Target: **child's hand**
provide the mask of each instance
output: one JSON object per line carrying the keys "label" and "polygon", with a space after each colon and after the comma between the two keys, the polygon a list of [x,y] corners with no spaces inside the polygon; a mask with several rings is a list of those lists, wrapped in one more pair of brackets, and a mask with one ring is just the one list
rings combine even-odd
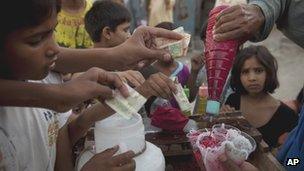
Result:
{"label": "child's hand", "polygon": [[231,171],[258,171],[258,169],[250,163],[245,161],[246,162],[244,162],[240,165],[236,165],[231,159],[227,158],[228,157],[224,154],[220,156],[219,155],[219,159],[222,164],[226,170]]}
{"label": "child's hand", "polygon": [[128,90],[120,79],[117,74],[105,71],[101,69],[97,68],[93,68],[91,69],[72,80],[62,84],[59,84],[54,91],[53,95],[56,97],[50,108],[60,112],[66,111],[87,100],[94,98],[99,98],[102,102],[104,99],[113,98],[113,93],[112,89],[107,86],[113,86],[113,88],[117,88],[124,96],[128,96]]}
{"label": "child's hand", "polygon": [[122,81],[127,82],[132,86],[135,87],[137,87],[141,85],[145,82],[145,79],[142,74],[138,71],[132,70],[126,70],[128,71],[116,72]]}
{"label": "child's hand", "polygon": [[228,105],[223,105],[221,108],[220,113],[229,113],[236,112],[235,108]]}
{"label": "child's hand", "polygon": [[172,80],[163,74],[159,72],[150,76],[144,83],[144,84],[139,87],[138,87],[137,91],[141,94],[147,98],[154,96],[161,97],[167,99],[171,97],[173,92],[176,92],[176,88]]}
{"label": "child's hand", "polygon": [[198,73],[200,69],[204,66],[205,62],[203,54],[202,53],[200,54],[194,55],[191,59],[191,71],[197,73]]}
{"label": "child's hand", "polygon": [[116,146],[114,147],[106,150],[98,154],[97,154],[86,163],[81,170],[84,171],[110,170],[112,171],[117,170],[131,171],[135,170],[135,162],[132,158],[135,156],[134,152],[130,151],[114,156],[113,155],[117,152],[119,147],[117,146]]}
{"label": "child's hand", "polygon": [[160,60],[167,61],[171,60],[170,53],[165,50],[156,49],[155,40],[156,37],[162,37],[170,39],[174,39],[179,40],[184,37],[178,33],[171,31],[165,29],[145,26],[141,26],[136,29],[132,36],[119,46],[116,47],[116,52],[121,56],[121,60],[117,62],[122,62],[122,65],[126,66],[126,68],[137,68],[139,63],[141,63],[139,67],[143,67],[155,60],[159,59]]}

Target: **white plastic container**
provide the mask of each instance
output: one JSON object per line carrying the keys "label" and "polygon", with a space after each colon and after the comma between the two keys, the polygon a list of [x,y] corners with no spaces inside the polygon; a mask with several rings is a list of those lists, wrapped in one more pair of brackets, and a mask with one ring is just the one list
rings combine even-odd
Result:
{"label": "white plastic container", "polygon": [[[160,148],[156,147],[155,145],[149,142],[145,142],[147,143],[146,151],[145,149],[144,153],[134,158],[134,159],[136,163],[136,167],[135,171],[164,171],[165,169],[165,159]],[[77,171],[80,171],[83,166],[96,154],[90,150],[87,150],[80,155],[76,163]]]}
{"label": "white plastic container", "polygon": [[125,152],[129,150],[133,150],[135,154],[140,153],[145,148],[145,144],[144,127],[141,116],[138,114],[134,115],[131,119],[127,120],[117,114],[115,114],[101,121],[95,123],[95,133],[94,131],[95,138],[95,142],[96,152],[98,153],[119,144],[120,148],[119,153]]}

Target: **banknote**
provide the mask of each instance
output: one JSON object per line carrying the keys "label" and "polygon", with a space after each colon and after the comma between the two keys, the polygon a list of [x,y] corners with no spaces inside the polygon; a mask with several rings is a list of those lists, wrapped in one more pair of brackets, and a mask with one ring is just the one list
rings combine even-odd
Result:
{"label": "banknote", "polygon": [[156,38],[155,41],[156,47],[159,49],[164,49],[168,51],[171,55],[173,58],[184,56],[187,54],[189,44],[191,39],[191,35],[185,32],[183,27],[180,27],[172,31],[179,33],[184,37],[180,40],[176,40],[163,38]]}
{"label": "banknote", "polygon": [[106,100],[105,103],[112,108],[112,109],[123,117],[127,119],[131,119],[133,115],[137,113],[142,106],[143,106],[146,101],[146,98],[144,97],[135,90],[130,87],[126,84],[125,84],[127,87],[130,95],[126,98],[117,90],[114,90],[114,98]]}
{"label": "banknote", "polygon": [[172,77],[171,79],[173,80],[175,84],[177,89],[177,93],[173,94],[175,99],[177,102],[182,112],[185,113],[191,112],[191,110],[192,108],[190,103],[186,95],[182,86],[178,81],[177,77]]}

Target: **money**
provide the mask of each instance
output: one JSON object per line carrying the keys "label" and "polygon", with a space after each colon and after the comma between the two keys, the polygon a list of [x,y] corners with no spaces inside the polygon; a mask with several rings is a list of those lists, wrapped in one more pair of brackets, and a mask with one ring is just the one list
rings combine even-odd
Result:
{"label": "money", "polygon": [[136,114],[146,101],[146,98],[130,87],[126,84],[125,84],[127,87],[130,95],[127,98],[123,97],[121,93],[117,90],[114,91],[114,98],[106,100],[105,99],[105,103],[113,109],[113,110],[126,119],[131,119],[134,114]]}
{"label": "money", "polygon": [[174,59],[175,58],[187,55],[187,53],[189,44],[191,39],[191,35],[185,32],[183,27],[180,27],[172,31],[179,33],[184,37],[180,40],[176,40],[163,38],[156,38],[155,42],[157,49],[164,49],[168,51]]}
{"label": "money", "polygon": [[177,93],[173,94],[175,99],[177,102],[180,108],[183,113],[189,115],[191,114],[191,110],[192,108],[190,103],[186,95],[182,86],[178,81],[177,77],[173,77],[170,79],[173,79],[177,89]]}

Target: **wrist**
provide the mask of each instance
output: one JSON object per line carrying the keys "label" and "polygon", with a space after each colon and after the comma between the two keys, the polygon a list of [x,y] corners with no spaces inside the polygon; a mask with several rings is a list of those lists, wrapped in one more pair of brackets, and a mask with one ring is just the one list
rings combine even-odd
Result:
{"label": "wrist", "polygon": [[42,86],[41,89],[42,89],[40,95],[41,95],[40,99],[43,101],[47,101],[48,103],[46,104],[48,108],[49,108],[58,112],[66,112],[68,109],[67,110],[63,109],[64,103],[65,102],[61,100],[64,99],[63,95],[61,91],[61,86],[59,85],[54,85],[48,84],[50,85],[45,84],[45,86]]}
{"label": "wrist", "polygon": [[112,61],[115,61],[116,65],[115,64],[116,68],[120,71],[122,71],[126,70],[126,61],[128,61],[127,57],[129,56],[127,48],[124,46],[126,46],[124,42],[123,44],[122,44],[118,46],[116,46],[112,48],[107,48],[110,49],[111,49],[112,56],[111,57]]}
{"label": "wrist", "polygon": [[265,22],[265,16],[260,6],[256,5],[257,4],[252,4],[252,7],[258,16],[257,18],[258,22],[258,24],[261,28],[262,24],[263,26]]}

